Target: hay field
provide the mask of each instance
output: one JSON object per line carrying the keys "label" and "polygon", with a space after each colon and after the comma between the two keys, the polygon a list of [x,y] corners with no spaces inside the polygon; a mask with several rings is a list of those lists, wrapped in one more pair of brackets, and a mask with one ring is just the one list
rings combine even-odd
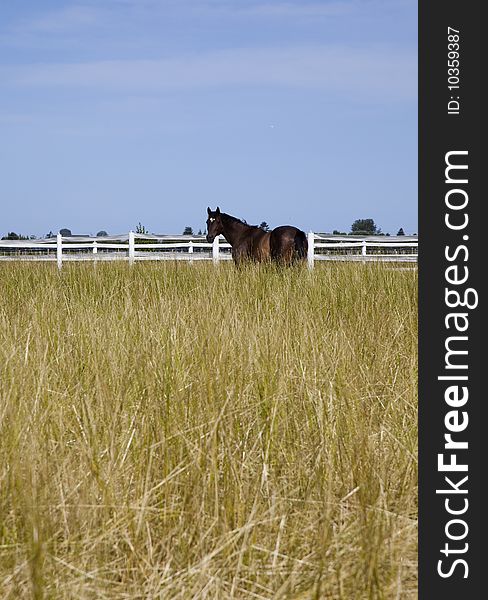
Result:
{"label": "hay field", "polygon": [[417,589],[417,271],[396,270],[382,264],[318,264],[312,273],[298,267],[284,271],[263,265],[236,271],[232,265],[164,263],[135,264],[66,264],[60,274],[53,264],[3,263],[0,273],[0,598],[44,599],[323,599],[415,598]]}

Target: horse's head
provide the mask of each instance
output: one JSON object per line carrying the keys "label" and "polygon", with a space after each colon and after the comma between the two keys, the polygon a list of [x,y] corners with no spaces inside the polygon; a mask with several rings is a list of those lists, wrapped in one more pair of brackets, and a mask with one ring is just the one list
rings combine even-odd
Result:
{"label": "horse's head", "polygon": [[213,242],[215,238],[223,232],[223,226],[220,209],[221,208],[217,207],[216,211],[212,211],[209,207],[207,209],[208,217],[206,222],[207,226],[207,233],[206,238],[209,243]]}

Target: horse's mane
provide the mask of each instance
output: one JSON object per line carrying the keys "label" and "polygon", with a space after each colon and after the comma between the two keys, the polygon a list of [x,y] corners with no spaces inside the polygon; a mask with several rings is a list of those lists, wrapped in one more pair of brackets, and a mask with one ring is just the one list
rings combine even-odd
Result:
{"label": "horse's mane", "polygon": [[221,213],[221,216],[224,220],[243,224],[249,227],[253,227],[258,228],[258,226],[249,224],[244,220],[233,216],[226,213]]}

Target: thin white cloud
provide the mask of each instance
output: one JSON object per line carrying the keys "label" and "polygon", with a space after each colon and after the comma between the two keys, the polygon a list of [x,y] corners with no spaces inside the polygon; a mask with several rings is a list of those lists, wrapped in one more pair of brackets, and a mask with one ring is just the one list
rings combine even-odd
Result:
{"label": "thin white cloud", "polygon": [[87,28],[99,23],[104,13],[98,8],[91,6],[81,4],[77,5],[67,6],[55,11],[48,11],[42,16],[18,23],[14,28],[14,33],[35,33],[46,34],[67,33]]}
{"label": "thin white cloud", "polygon": [[132,10],[141,11],[149,11],[153,14],[170,10],[178,10],[187,14],[202,15],[209,17],[227,17],[231,18],[250,17],[269,19],[300,19],[319,18],[350,15],[354,13],[372,13],[384,10],[393,10],[407,6],[416,6],[415,0],[254,0],[244,0],[240,2],[233,0],[107,0],[108,4],[118,9],[122,7]]}
{"label": "thin white cloud", "polygon": [[16,125],[31,124],[36,118],[31,114],[16,113],[12,113],[2,112],[0,115],[0,123],[6,125]]}
{"label": "thin white cloud", "polygon": [[0,75],[5,83],[19,86],[89,88],[118,91],[123,90],[142,93],[168,89],[186,89],[223,86],[282,86],[316,88],[333,93],[339,92],[387,99],[396,98],[412,99],[416,97],[416,57],[411,53],[385,48],[368,49],[344,47],[316,46],[292,48],[246,48],[152,60],[121,60],[101,61],[67,64],[39,64],[27,66],[0,68]]}
{"label": "thin white cloud", "polygon": [[235,16],[250,16],[270,18],[312,18],[340,16],[350,13],[355,7],[357,3],[353,0],[338,0],[327,2],[308,2],[304,1],[300,2],[261,2],[253,3],[251,2],[237,6],[229,3],[222,3],[219,7],[214,6],[213,10],[225,11],[228,15],[232,14]]}
{"label": "thin white cloud", "polygon": [[81,33],[94,26],[108,27],[116,20],[132,19],[136,14],[141,18],[159,19],[171,14],[179,14],[186,17],[213,18],[222,17],[232,19],[255,17],[259,20],[308,19],[348,16],[363,13],[371,14],[385,9],[390,10],[412,4],[414,0],[336,0],[248,0],[239,3],[234,0],[79,0],[73,4],[68,4],[56,10],[42,11],[39,16],[17,22],[4,30],[3,39],[8,41],[12,35],[57,34]]}

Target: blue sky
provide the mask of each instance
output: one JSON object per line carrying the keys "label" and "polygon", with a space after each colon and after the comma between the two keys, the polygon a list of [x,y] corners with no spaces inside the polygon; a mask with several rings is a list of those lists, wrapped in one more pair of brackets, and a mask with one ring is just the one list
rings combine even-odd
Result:
{"label": "blue sky", "polygon": [[3,0],[0,6],[0,231],[40,235],[68,226],[74,233],[125,232],[142,222],[153,233],[181,233],[185,225],[204,229],[207,205],[246,219],[249,223],[290,224],[317,231],[348,230],[356,218],[372,218],[384,232],[417,232],[417,2],[410,0],[64,0]]}

